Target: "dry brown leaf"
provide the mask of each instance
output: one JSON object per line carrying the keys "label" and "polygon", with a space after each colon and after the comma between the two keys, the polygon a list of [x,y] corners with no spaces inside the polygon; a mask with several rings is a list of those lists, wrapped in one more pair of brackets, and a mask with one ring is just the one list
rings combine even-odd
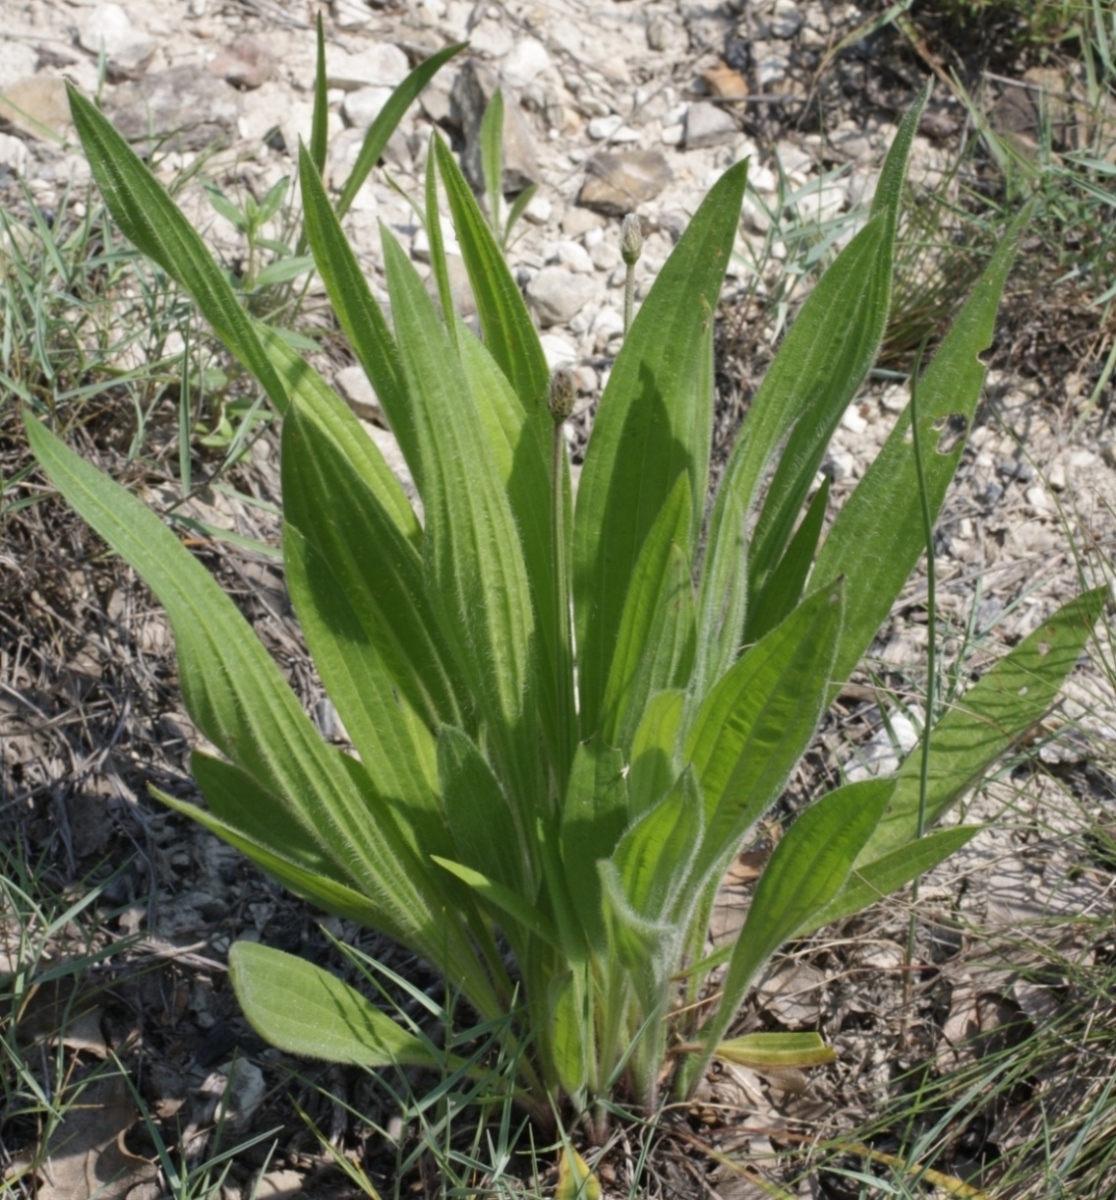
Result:
{"label": "dry brown leaf", "polygon": [[707,85],[711,95],[725,99],[744,99],[749,93],[748,84],[742,75],[724,63],[715,66],[700,72],[700,77]]}
{"label": "dry brown leaf", "polygon": [[38,1200],[87,1200],[95,1194],[99,1200],[125,1200],[132,1188],[156,1175],[154,1166],[146,1160],[129,1152],[123,1144],[125,1134],[137,1118],[128,1083],[120,1074],[92,1080],[84,1087],[61,1123],[54,1131],[46,1148],[43,1183],[38,1192]]}

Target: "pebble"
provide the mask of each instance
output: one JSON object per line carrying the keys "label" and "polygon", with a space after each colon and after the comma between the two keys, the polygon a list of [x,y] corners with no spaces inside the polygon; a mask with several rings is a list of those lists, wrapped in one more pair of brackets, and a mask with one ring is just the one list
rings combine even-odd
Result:
{"label": "pebble", "polygon": [[578,350],[568,337],[557,333],[543,333],[540,338],[548,368],[552,371],[557,369],[571,367],[578,360]]}
{"label": "pebble", "polygon": [[139,30],[133,17],[118,4],[108,3],[95,7],[78,27],[78,41],[82,48],[98,57],[103,49],[106,59],[106,68],[109,78],[115,81],[138,78],[152,61],[157,47],[154,39]]}
{"label": "pebble", "polygon": [[588,122],[587,129],[589,136],[595,140],[609,140],[616,143],[633,142],[639,141],[640,134],[626,125],[623,118],[615,114],[605,116],[595,117]]}
{"label": "pebble", "polygon": [[508,53],[499,64],[499,72],[502,82],[513,89],[522,89],[535,82],[540,75],[551,68],[550,56],[543,44],[535,38],[525,38],[516,44]]}
{"label": "pebble", "polygon": [[706,102],[695,102],[689,106],[686,114],[684,143],[687,151],[725,144],[735,140],[739,133],[737,123],[730,113],[718,105]]}
{"label": "pebble", "polygon": [[674,176],[663,154],[657,151],[635,150],[616,154],[600,154],[591,162],[591,172],[586,179],[579,194],[578,203],[610,216],[622,216],[656,197]]}
{"label": "pebble", "polygon": [[369,86],[384,87],[395,87],[409,75],[410,65],[406,53],[396,45],[385,42],[364,44],[359,53],[351,53],[338,47],[331,46],[327,58],[327,85],[349,91]]}
{"label": "pebble", "polygon": [[346,93],[342,102],[342,111],[349,124],[357,129],[366,130],[379,114],[393,93],[393,89],[385,86],[370,86],[360,88]]}
{"label": "pebble", "polygon": [[578,274],[592,274],[595,268],[589,253],[581,244],[568,240],[564,240],[556,244],[555,253],[555,258],[557,262]]}
{"label": "pebble", "polygon": [[583,275],[575,275],[564,267],[548,266],[537,272],[527,285],[526,294],[528,299],[544,326],[565,324],[578,314],[596,293],[597,289],[593,281]]}
{"label": "pebble", "polygon": [[859,404],[853,404],[848,407],[841,418],[841,426],[854,434],[863,434],[868,427],[868,422],[861,414]]}
{"label": "pebble", "polygon": [[8,86],[0,98],[0,119],[27,136],[39,139],[44,139],[43,127],[60,135],[72,124],[64,78],[46,73],[23,78]]}

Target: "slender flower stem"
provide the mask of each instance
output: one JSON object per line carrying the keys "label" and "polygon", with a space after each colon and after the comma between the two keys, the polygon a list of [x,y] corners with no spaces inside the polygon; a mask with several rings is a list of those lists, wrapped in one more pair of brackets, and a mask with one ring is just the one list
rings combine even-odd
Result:
{"label": "slender flower stem", "polygon": [[[928,636],[927,665],[928,683],[921,749],[917,838],[921,839],[925,834],[932,730],[935,718],[937,682],[936,607],[936,563],[933,544],[934,524],[930,506],[919,423],[918,384],[926,343],[924,338],[917,355],[911,378],[911,417],[912,441],[918,484],[927,560],[927,582]],[[915,878],[912,887],[912,908],[908,930],[904,979],[905,1007],[908,1011],[913,988],[912,973],[915,945],[920,878]]]}
{"label": "slender flower stem", "polygon": [[567,751],[571,749],[574,731],[570,724],[573,718],[573,673],[570,622],[570,595],[566,545],[565,514],[566,443],[563,427],[572,411],[577,388],[573,376],[568,370],[557,370],[551,378],[548,405],[553,421],[551,471],[551,526],[555,637],[557,661],[557,743],[562,758],[555,765],[559,802],[564,797],[569,765]]}
{"label": "slender flower stem", "polygon": [[626,267],[624,297],[624,332],[626,336],[633,320],[634,300],[635,266],[642,252],[643,239],[640,219],[634,214],[630,213],[623,219],[621,235],[621,254]]}

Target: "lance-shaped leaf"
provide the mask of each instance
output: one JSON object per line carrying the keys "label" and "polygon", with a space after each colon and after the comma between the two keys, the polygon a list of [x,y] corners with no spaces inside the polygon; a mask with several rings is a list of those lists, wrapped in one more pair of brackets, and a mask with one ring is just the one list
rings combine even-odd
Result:
{"label": "lance-shaped leaf", "polygon": [[692,516],[688,475],[680,474],[663,508],[647,536],[632,579],[618,633],[617,643],[602,708],[601,731],[605,743],[627,750],[652,693],[686,684],[692,660],[694,623],[690,565],[683,548],[687,540]]}
{"label": "lance-shaped leaf", "polygon": [[[712,406],[708,375],[700,361],[709,351],[710,328],[737,225],[746,172],[744,163],[730,169],[711,190],[656,280],[626,338],[601,399],[580,480],[574,523],[573,569],[581,728],[586,737],[600,728],[603,701],[630,584],[644,541],[681,473],[688,473],[692,498],[706,495]],[[684,549],[692,561],[702,504],[695,504],[693,522]]]}
{"label": "lance-shaped leaf", "polygon": [[[749,450],[758,456],[769,437],[781,443],[783,429],[791,430],[762,507],[753,540],[750,567],[752,594],[759,591],[776,568],[836,426],[872,364],[882,340],[889,313],[899,201],[910,149],[928,93],[925,88],[903,119],[887,155],[871,210],[878,237],[866,238],[869,252],[862,257],[850,256],[850,267],[842,272],[840,258],[833,269],[852,309],[828,313],[823,306],[805,305],[753,403],[749,419]],[[790,382],[781,369],[784,361],[794,377],[792,396],[780,395],[780,384]],[[823,366],[817,351],[830,360]]]}
{"label": "lance-shaped leaf", "polygon": [[954,826],[933,831],[871,861],[855,866],[841,888],[829,903],[806,920],[794,933],[794,937],[803,937],[835,921],[858,912],[904,887],[960,849],[980,831],[980,826]]}
{"label": "lance-shaped leaf", "polygon": [[418,849],[447,853],[451,850],[438,798],[434,739],[428,729],[408,715],[392,678],[324,554],[289,523],[284,528],[284,554],[287,583],[304,636],[328,692],[357,751],[372,787],[396,813]]}
{"label": "lance-shaped leaf", "polygon": [[422,62],[396,87],[368,129],[351,172],[343,187],[337,206],[337,217],[344,217],[361,187],[381,157],[392,135],[411,104],[434,75],[445,63],[464,49],[468,43],[456,43],[443,48]]}
{"label": "lance-shaped leaf", "polygon": [[641,722],[632,741],[629,787],[631,816],[635,817],[653,804],[665,793],[679,773],[675,762],[686,695],[679,689],[661,691],[653,696],[647,705]]}
{"label": "lance-shaped leaf", "polygon": [[578,745],[573,762],[562,812],[560,831],[562,865],[569,892],[589,944],[600,954],[606,950],[606,936],[597,862],[611,855],[629,820],[628,782],[625,776],[623,754],[595,738]]}
{"label": "lance-shaped leaf", "polygon": [[[820,551],[812,582],[816,587],[843,574],[847,582],[848,617],[834,669],[834,694],[864,653],[925,547],[919,483],[909,438],[910,408],[901,415],[886,443],[841,510]],[[939,447],[924,460],[925,489],[932,520],[936,519],[964,449],[965,436],[945,441],[946,425],[966,433],[971,426],[986,371],[978,356],[990,346],[1001,291],[1026,214],[1014,223],[918,384],[922,445]]]}
{"label": "lance-shaped leaf", "polygon": [[283,1050],[308,1057],[366,1067],[409,1065],[437,1067],[444,1065],[428,1044],[405,1030],[354,989],[325,970],[302,959],[258,943],[238,941],[229,952],[230,975],[236,995],[250,1024],[266,1039]]}
{"label": "lance-shaped leaf", "polygon": [[[1069,672],[1073,669],[1107,601],[1107,589],[1101,588],[1085,593],[1066,604],[981,677],[938,722],[932,731],[926,814],[927,822],[934,822],[1017,740],[1048,712]],[[920,770],[919,754],[911,754],[900,767],[895,794],[882,822],[857,862],[858,869],[887,854],[914,838],[918,825]]]}
{"label": "lance-shaped leaf", "polygon": [[325,188],[305,148],[300,146],[299,175],[303,198],[305,226],[311,249],[335,313],[374,390],[421,493],[422,462],[413,426],[413,416],[395,340],[329,201]]}
{"label": "lance-shaped leaf", "polygon": [[809,1067],[834,1063],[837,1058],[836,1052],[824,1042],[820,1034],[813,1032],[764,1033],[760,1032],[724,1040],[718,1043],[713,1051],[714,1057],[759,1071]]}
{"label": "lance-shaped leaf", "polygon": [[525,831],[518,828],[518,815],[510,804],[489,765],[474,742],[464,732],[445,724],[439,732],[437,747],[439,780],[447,820],[456,848],[454,859],[523,895],[531,895],[532,857]]}
{"label": "lance-shaped leaf", "polygon": [[694,766],[702,791],[706,815],[706,831],[699,874],[725,864],[749,826],[774,802],[817,726],[827,694],[830,671],[844,615],[840,584],[813,592],[781,624],[747,652],[713,689],[696,717],[687,742],[684,760]]}
{"label": "lance-shaped leaf", "polygon": [[[561,729],[574,733],[572,670],[568,645],[561,644],[558,635],[557,607],[569,599],[555,586],[549,450],[542,425],[529,417],[517,399],[511,385],[486,346],[462,325],[457,340],[464,378],[468,381],[489,443],[494,454],[518,532],[535,612],[540,664],[539,717],[554,763],[567,763],[573,755],[573,744],[559,745]],[[567,514],[569,507],[568,461],[563,455],[559,464],[562,501]],[[546,433],[553,435],[552,423]]]}
{"label": "lance-shaped leaf", "polygon": [[662,800],[642,814],[623,835],[610,857],[628,907],[642,918],[656,922],[672,908],[680,892],[686,887],[703,831],[704,818],[701,794],[692,769],[687,769]]}
{"label": "lance-shaped leaf", "polygon": [[287,393],[257,337],[251,319],[203,241],[160,184],[107,119],[71,84],[67,84],[71,113],[94,176],[109,209],[124,235],[190,294],[223,343],[253,373],[279,411],[286,411]]}
{"label": "lance-shaped leaf", "polygon": [[506,492],[500,483],[496,461],[470,390],[459,386],[451,367],[457,355],[417,274],[394,239],[385,230],[383,239],[389,291],[405,375],[415,405],[416,423],[426,475],[424,499],[426,516],[425,561],[427,584],[457,662],[491,727],[490,733],[520,789],[516,800],[534,809],[538,774],[536,730],[524,726],[534,718],[533,615],[523,556]]}
{"label": "lance-shaped leaf", "polygon": [[459,167],[439,136],[434,134],[434,155],[447,195],[458,241],[469,276],[486,345],[514,389],[529,417],[545,426],[550,420],[545,404],[549,375],[539,337],[504,256]]}
{"label": "lance-shaped leaf", "polygon": [[391,821],[370,822],[367,801],[344,768],[338,755],[324,744],[276,666],[233,603],[161,520],[137,499],[74,454],[39,423],[28,417],[25,421],[28,439],[39,461],[64,496],[113,549],[136,569],[167,611],[175,635],[183,692],[188,711],[203,734],[262,787],[285,803],[291,819],[331,857],[333,846],[345,846],[347,868],[356,888],[374,898],[386,931],[435,959],[444,959],[449,939],[421,884],[423,873]]}
{"label": "lance-shaped leaf", "polygon": [[[344,403],[294,355],[300,367],[298,397],[283,425],[282,478],[286,519],[323,558],[333,579],[320,572],[307,577],[313,603],[324,611],[334,604],[330,591],[338,585],[366,637],[408,703],[432,726],[440,720],[463,721],[462,710],[471,711],[468,689],[454,661],[426,588],[420,549],[422,533],[409,527],[414,515],[394,478],[389,486],[382,478],[383,457]],[[395,518],[400,502],[406,515]]]}
{"label": "lance-shaped leaf", "polygon": [[761,876],[745,922],[732,953],[716,1012],[700,1031],[699,1038],[706,1046],[703,1055],[685,1065],[688,1072],[700,1072],[727,1030],[746,991],[765,962],[803,923],[827,905],[847,879],[855,858],[877,824],[892,791],[891,780],[872,780],[849,785],[829,794],[802,813],[779,842]]}

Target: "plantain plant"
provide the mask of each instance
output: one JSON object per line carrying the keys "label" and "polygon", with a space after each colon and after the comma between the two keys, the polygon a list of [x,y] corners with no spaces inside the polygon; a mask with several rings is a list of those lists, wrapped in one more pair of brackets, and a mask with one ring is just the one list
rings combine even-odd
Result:
{"label": "plantain plant", "polygon": [[[747,164],[730,168],[702,203],[636,315],[600,400],[574,504],[562,425],[572,407],[572,381],[548,373],[539,339],[494,234],[445,144],[432,138],[424,200],[437,301],[387,228],[382,237],[391,324],[375,300],[340,227],[351,185],[335,208],[321,179],[325,137],[315,137],[298,163],[307,243],[343,330],[377,393],[422,497],[422,520],[347,406],[285,339],[245,311],[188,222],[97,109],[71,89],[72,113],[96,180],[124,234],[191,293],[223,343],[255,376],[282,418],[283,551],[289,590],[312,656],[353,743],[349,754],[325,744],[232,602],[162,520],[28,417],[30,445],[60,492],[155,591],[174,627],[186,706],[212,749],[193,753],[192,768],[207,807],[161,797],[242,851],[299,897],[395,938],[435,966],[481,1020],[499,1023],[523,1104],[543,1123],[563,1104],[580,1113],[611,1097],[652,1108],[664,1086],[687,1096],[714,1054],[756,1064],[824,1061],[830,1053],[816,1034],[725,1037],[740,1003],[779,946],[898,889],[963,845],[973,827],[919,828],[938,819],[1053,702],[1104,603],[1101,591],[1073,600],[983,676],[935,725],[926,783],[915,754],[894,776],[841,786],[804,809],[771,854],[736,942],[710,956],[706,933],[720,879],[775,802],[825,710],[866,650],[925,546],[908,412],[838,513],[814,480],[831,434],[869,369],[887,322],[900,194],[921,100],[899,127],[866,222],[805,302],[753,403],[710,505],[714,315],[739,216]],[[233,985],[249,1021],[274,1044],[295,1053],[355,1064],[446,1064],[432,1044],[326,970],[261,944],[240,941],[229,952]],[[963,452],[955,431],[971,424],[1017,221],[918,384],[926,499],[935,517]],[[437,208],[443,193],[472,283],[481,335],[454,312]]]}

